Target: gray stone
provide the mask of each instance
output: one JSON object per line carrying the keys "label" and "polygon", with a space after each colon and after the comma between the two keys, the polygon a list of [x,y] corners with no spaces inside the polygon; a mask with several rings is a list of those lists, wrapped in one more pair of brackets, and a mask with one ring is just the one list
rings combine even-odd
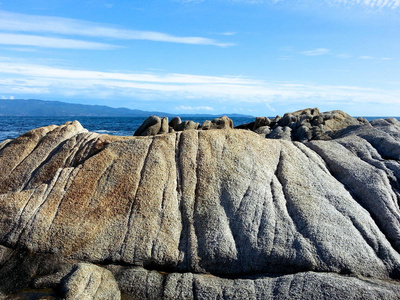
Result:
{"label": "gray stone", "polygon": [[149,116],[134,133],[134,136],[148,136],[155,135],[159,133],[161,129],[161,120],[159,117],[155,116]]}
{"label": "gray stone", "polygon": [[182,122],[180,117],[175,117],[169,122],[169,126],[172,127],[175,131],[176,129],[176,128],[179,124],[183,123]]}
{"label": "gray stone", "polygon": [[229,118],[226,116],[221,116],[223,117],[216,118],[211,121],[212,123],[212,128],[210,129],[233,129],[233,121]]}
{"label": "gray stone", "polygon": [[291,141],[291,133],[292,129],[291,128],[287,126],[286,127],[276,126],[270,133],[266,135],[266,138],[273,139],[279,139]]}
{"label": "gray stone", "polygon": [[190,121],[185,121],[179,124],[175,127],[173,128],[177,131],[191,130],[196,129],[196,131],[199,127],[199,123],[188,120]]}
{"label": "gray stone", "polygon": [[204,130],[208,130],[212,128],[213,124],[210,120],[206,120],[206,122],[205,120],[201,126],[201,129]]}
{"label": "gray stone", "polygon": [[69,274],[61,280],[61,288],[64,300],[73,299],[98,300],[102,299],[117,300],[121,299],[120,291],[117,283],[114,278],[113,274],[108,270],[91,264],[83,263],[79,263],[72,269],[70,274]]}
{"label": "gray stone", "polygon": [[160,134],[170,133],[169,132],[168,117],[164,117],[161,121],[161,127],[159,133]]}
{"label": "gray stone", "polygon": [[271,128],[268,126],[263,126],[259,127],[255,130],[254,131],[255,133],[263,135],[267,135],[271,132]]}
{"label": "gray stone", "polygon": [[267,117],[258,117],[255,119],[254,128],[253,126],[253,131],[254,131],[260,127],[270,126],[269,125],[271,124],[271,120]]}

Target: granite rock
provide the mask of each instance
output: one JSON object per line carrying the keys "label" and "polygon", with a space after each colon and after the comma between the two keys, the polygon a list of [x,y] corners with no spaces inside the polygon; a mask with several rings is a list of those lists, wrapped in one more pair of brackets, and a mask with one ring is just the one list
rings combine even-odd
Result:
{"label": "granite rock", "polygon": [[[88,299],[118,299],[119,292],[134,299],[213,299],[217,298],[260,299],[366,299],[377,298],[398,299],[400,294],[400,151],[400,124],[395,118],[368,123],[351,120],[341,113],[323,114],[311,110],[282,118],[288,126],[275,126],[275,139],[268,139],[248,130],[187,130],[168,134],[139,137],[114,137],[87,132],[78,122],[39,128],[7,143],[0,149],[0,248],[0,295],[15,295],[25,289],[52,289],[53,297],[76,297],[87,294]],[[322,125],[330,140],[291,141],[295,131],[304,126],[311,130]],[[292,124],[301,120],[305,123],[297,128]]]}

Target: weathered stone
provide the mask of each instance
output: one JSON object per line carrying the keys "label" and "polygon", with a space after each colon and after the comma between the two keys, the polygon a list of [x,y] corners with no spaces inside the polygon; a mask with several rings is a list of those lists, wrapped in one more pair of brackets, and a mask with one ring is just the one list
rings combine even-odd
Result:
{"label": "weathered stone", "polygon": [[161,129],[161,118],[160,118],[156,116],[149,116],[134,133],[134,136],[148,136],[155,135],[159,133]]}
{"label": "weathered stone", "polygon": [[274,128],[273,131],[268,134],[267,134],[266,138],[273,139],[279,139],[291,141],[291,133],[292,129],[291,128],[287,126],[285,127],[278,126]]}
{"label": "weathered stone", "polygon": [[71,271],[68,275],[61,280],[61,289],[64,299],[68,300],[77,299],[98,300],[102,299],[117,300],[121,299],[119,287],[112,274],[109,270],[91,264],[83,263],[78,263]]}
{"label": "weathered stone", "polygon": [[203,130],[207,130],[211,129],[213,124],[212,123],[210,120],[206,120],[206,122],[205,120],[201,126],[202,131]]}
{"label": "weathered stone", "polygon": [[182,122],[180,117],[175,117],[169,122],[169,126],[173,128],[175,131],[177,126],[178,125],[182,123]]}
{"label": "weathered stone", "polygon": [[216,118],[211,121],[212,123],[212,128],[210,129],[233,129],[233,121],[229,118],[226,116],[221,116],[223,117]]}
{"label": "weathered stone", "polygon": [[271,128],[268,126],[260,126],[262,127],[258,127],[254,132],[258,134],[264,135],[268,135],[271,131]]}
{"label": "weathered stone", "polygon": [[164,134],[169,132],[168,117],[164,117],[161,121],[161,127],[159,133],[160,134]]}
{"label": "weathered stone", "polygon": [[198,129],[199,127],[199,123],[188,120],[190,121],[185,121],[179,124],[175,127],[173,128],[177,131],[181,131],[188,130]]}
{"label": "weathered stone", "polygon": [[253,130],[254,131],[260,127],[269,126],[271,124],[271,120],[267,117],[257,117],[255,120]]}

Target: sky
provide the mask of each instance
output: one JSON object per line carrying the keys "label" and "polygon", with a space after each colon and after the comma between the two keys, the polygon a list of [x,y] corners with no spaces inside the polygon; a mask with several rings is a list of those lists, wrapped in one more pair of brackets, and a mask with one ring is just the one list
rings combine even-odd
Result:
{"label": "sky", "polygon": [[322,111],[340,109],[354,116],[400,116],[400,0],[139,0],[135,1],[127,0],[0,0],[0,99],[38,99],[166,112],[176,114],[217,114],[237,113],[258,116],[274,116],[310,107],[317,107]]}

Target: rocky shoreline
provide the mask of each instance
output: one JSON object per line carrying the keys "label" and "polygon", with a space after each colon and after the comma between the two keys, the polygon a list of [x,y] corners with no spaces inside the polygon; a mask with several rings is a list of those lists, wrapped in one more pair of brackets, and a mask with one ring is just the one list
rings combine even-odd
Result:
{"label": "rocky shoreline", "polygon": [[175,118],[171,120],[150,116],[132,137],[120,137],[87,132],[77,121],[35,129],[15,139],[0,143],[0,275],[0,298],[11,299],[135,299],[400,299],[400,122],[394,119],[368,121],[354,118],[340,111],[322,113],[315,108],[286,114],[280,119],[256,118],[254,122],[234,127],[231,119],[223,117],[200,124]]}
{"label": "rocky shoreline", "polygon": [[191,121],[181,121],[180,117],[175,117],[168,123],[168,117],[160,118],[156,116],[149,116],[143,123],[134,133],[135,136],[149,136],[187,130],[234,129],[241,129],[250,130],[267,138],[306,142],[312,140],[326,140],[334,138],[336,133],[341,130],[352,126],[368,124],[367,120],[361,117],[356,119],[345,113],[339,110],[321,113],[318,108],[310,108],[290,113],[286,113],[283,117],[277,116],[273,119],[266,117],[257,117],[253,122],[234,127],[232,120],[225,116],[216,119],[204,121],[203,124]]}

